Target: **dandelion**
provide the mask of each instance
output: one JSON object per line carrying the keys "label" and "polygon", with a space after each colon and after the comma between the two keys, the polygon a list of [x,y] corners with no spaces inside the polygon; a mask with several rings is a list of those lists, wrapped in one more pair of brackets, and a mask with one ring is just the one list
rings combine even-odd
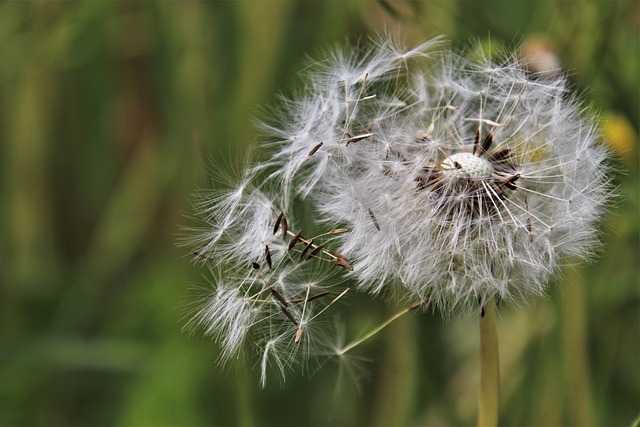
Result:
{"label": "dandelion", "polygon": [[[269,159],[248,168],[240,184],[224,193],[207,198],[201,205],[207,228],[193,239],[198,257],[222,270],[221,277],[214,297],[197,313],[196,320],[224,345],[224,354],[233,353],[250,330],[261,332],[262,374],[271,357],[281,372],[292,366],[296,358],[308,361],[312,354],[324,354],[321,339],[315,348],[309,327],[328,311],[334,312],[349,288],[335,279],[338,271],[350,279],[355,289],[375,295],[391,295],[411,305],[397,316],[424,306],[443,312],[478,310],[492,325],[495,300],[518,304],[533,295],[543,295],[546,283],[565,259],[589,257],[598,242],[595,224],[611,197],[605,151],[579,102],[570,94],[565,80],[557,74],[540,78],[527,71],[526,63],[511,56],[469,59],[446,50],[439,38],[408,50],[386,39],[375,39],[369,47],[342,48],[307,72],[306,89],[298,99],[284,99],[264,128]],[[313,216],[303,220],[328,231],[311,238],[294,228],[294,202],[306,203]],[[340,356],[373,334],[333,351]]]}

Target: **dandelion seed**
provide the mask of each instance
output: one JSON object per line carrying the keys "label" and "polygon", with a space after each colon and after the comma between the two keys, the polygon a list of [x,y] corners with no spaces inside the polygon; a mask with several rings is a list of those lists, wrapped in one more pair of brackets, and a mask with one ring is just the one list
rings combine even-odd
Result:
{"label": "dandelion seed", "polygon": [[381,231],[379,224],[372,210],[369,207],[368,212],[370,217],[375,227],[378,231]]}
{"label": "dandelion seed", "polygon": [[278,231],[284,218],[284,212],[281,212],[276,220],[275,225],[273,231],[274,236]]}
{"label": "dandelion seed", "polygon": [[320,142],[320,143],[313,147],[309,153],[308,156],[309,157],[316,153],[322,146],[323,144],[323,142]]}
{"label": "dandelion seed", "polygon": [[308,301],[312,301],[316,299],[320,298],[329,294],[328,290],[320,293],[309,297],[310,298],[304,299],[294,299],[289,301],[289,302],[294,303],[296,303]]}
{"label": "dandelion seed", "polygon": [[282,238],[284,239],[288,233],[288,225],[286,217],[283,215],[281,219]]}
{"label": "dandelion seed", "polygon": [[328,253],[335,258],[346,258],[341,253],[333,250],[327,250],[327,254]]}
{"label": "dandelion seed", "polygon": [[294,234],[289,243],[287,249],[290,250],[295,246],[300,239],[301,237],[302,230],[301,230]]}
{"label": "dandelion seed", "polygon": [[313,240],[310,240],[306,245],[302,252],[301,251],[300,258],[298,259],[302,260],[305,259],[305,256],[309,250],[311,248],[315,245],[313,245]]}
{"label": "dandelion seed", "polygon": [[330,234],[340,234],[348,232],[349,230],[345,228],[339,228],[330,231]]}
{"label": "dandelion seed", "polygon": [[288,303],[286,299],[276,291],[273,287],[269,287],[269,290],[273,296],[275,298],[281,303],[283,307],[288,307]]}
{"label": "dandelion seed", "polygon": [[373,133],[368,133],[360,135],[352,136],[351,135],[347,133],[347,140],[346,145],[348,145],[351,143],[357,142],[370,137],[373,136]]}
{"label": "dandelion seed", "polygon": [[306,258],[309,259],[314,257],[323,250],[324,246],[325,245],[319,245],[308,254],[310,255]]}
{"label": "dandelion seed", "polygon": [[273,267],[271,255],[271,253],[268,245],[265,245],[265,258],[268,265],[271,270]]}
{"label": "dandelion seed", "polygon": [[290,312],[283,306],[280,306],[281,310],[290,321],[296,326],[298,325],[298,323]]}
{"label": "dandelion seed", "polygon": [[332,260],[331,263],[345,268],[348,270],[353,271],[353,268],[349,262],[344,258],[340,258],[342,257]]}

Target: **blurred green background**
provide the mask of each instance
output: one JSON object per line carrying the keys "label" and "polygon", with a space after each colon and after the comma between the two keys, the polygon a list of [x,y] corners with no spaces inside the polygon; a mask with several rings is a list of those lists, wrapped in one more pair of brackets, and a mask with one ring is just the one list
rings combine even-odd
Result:
{"label": "blurred green background", "polygon": [[[191,264],[187,249],[176,247],[181,226],[190,225],[189,193],[211,185],[212,165],[236,160],[257,137],[251,118],[278,95],[301,86],[297,73],[306,66],[305,54],[317,56],[323,47],[385,29],[397,33],[410,44],[444,32],[456,47],[474,40],[513,47],[523,43],[531,50],[551,55],[569,71],[571,82],[603,118],[600,128],[617,155],[613,163],[621,196],[603,223],[605,246],[594,263],[568,271],[550,287],[549,297],[520,308],[503,308],[499,321],[502,384],[501,411],[503,425],[629,425],[640,412],[639,221],[638,151],[640,10],[638,1],[431,1],[425,2],[248,0],[244,1],[11,1],[0,5],[0,425],[144,425],[236,425],[255,426],[374,425],[382,426],[474,424],[479,384],[477,320],[472,318],[443,319],[430,313],[404,316],[358,354],[371,360],[360,390],[347,388],[337,399],[334,394],[335,372],[330,365],[309,378],[292,373],[284,389],[274,382],[261,391],[251,358],[225,370],[216,364],[219,348],[207,339],[182,333],[192,286],[207,285],[207,269]],[[381,302],[350,306],[361,323],[381,322],[392,311]]]}

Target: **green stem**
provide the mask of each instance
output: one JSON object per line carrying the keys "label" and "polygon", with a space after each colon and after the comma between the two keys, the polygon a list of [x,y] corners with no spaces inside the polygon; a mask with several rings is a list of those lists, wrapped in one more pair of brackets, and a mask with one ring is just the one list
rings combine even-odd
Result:
{"label": "green stem", "polygon": [[362,337],[354,341],[343,348],[339,350],[339,354],[344,354],[368,339],[375,335],[387,326],[400,317],[407,313],[416,309],[424,303],[419,302],[398,312],[385,321]]}
{"label": "green stem", "polygon": [[579,270],[569,269],[566,273],[565,295],[562,299],[562,309],[564,324],[565,361],[568,380],[568,406],[569,420],[572,425],[595,425],[592,408],[594,407],[592,399],[587,339],[587,312],[583,279]]}
{"label": "green stem", "polygon": [[492,299],[483,306],[480,321],[481,361],[480,392],[477,426],[490,427],[498,426],[499,400],[499,365],[498,342],[496,323],[496,313],[495,300]]}
{"label": "green stem", "polygon": [[236,375],[236,399],[237,425],[244,427],[252,427],[256,426],[256,421],[254,417],[253,408],[254,408],[253,401],[252,389],[249,385],[247,375],[239,371]]}

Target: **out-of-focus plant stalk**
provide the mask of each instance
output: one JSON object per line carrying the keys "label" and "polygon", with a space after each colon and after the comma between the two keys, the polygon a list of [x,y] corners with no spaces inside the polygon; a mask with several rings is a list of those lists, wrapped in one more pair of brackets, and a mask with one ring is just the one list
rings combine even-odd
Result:
{"label": "out-of-focus plant stalk", "polygon": [[417,346],[418,340],[414,339],[417,334],[417,317],[409,316],[400,323],[391,326],[386,344],[388,350],[385,357],[384,370],[382,370],[378,396],[375,408],[374,425],[380,427],[392,425],[406,425],[409,421],[417,389],[417,383],[419,368],[418,350]]}
{"label": "out-of-focus plant stalk", "polygon": [[247,375],[243,373],[238,373],[236,376],[236,392],[237,400],[236,398],[237,421],[239,426],[246,427],[256,427],[256,421],[254,417],[253,409],[255,406],[252,397],[252,390],[248,383]]}
{"label": "out-of-focus plant stalk", "polygon": [[583,279],[579,270],[569,269],[566,273],[565,294],[562,300],[562,308],[564,323],[565,362],[568,379],[569,419],[571,424],[585,426],[594,425],[592,409],[592,401],[586,338],[586,311]]}
{"label": "out-of-focus plant stalk", "polygon": [[496,325],[496,317],[495,300],[491,299],[483,307],[480,319],[481,363],[480,392],[477,426],[485,427],[498,425],[499,402],[499,362],[498,341]]}

